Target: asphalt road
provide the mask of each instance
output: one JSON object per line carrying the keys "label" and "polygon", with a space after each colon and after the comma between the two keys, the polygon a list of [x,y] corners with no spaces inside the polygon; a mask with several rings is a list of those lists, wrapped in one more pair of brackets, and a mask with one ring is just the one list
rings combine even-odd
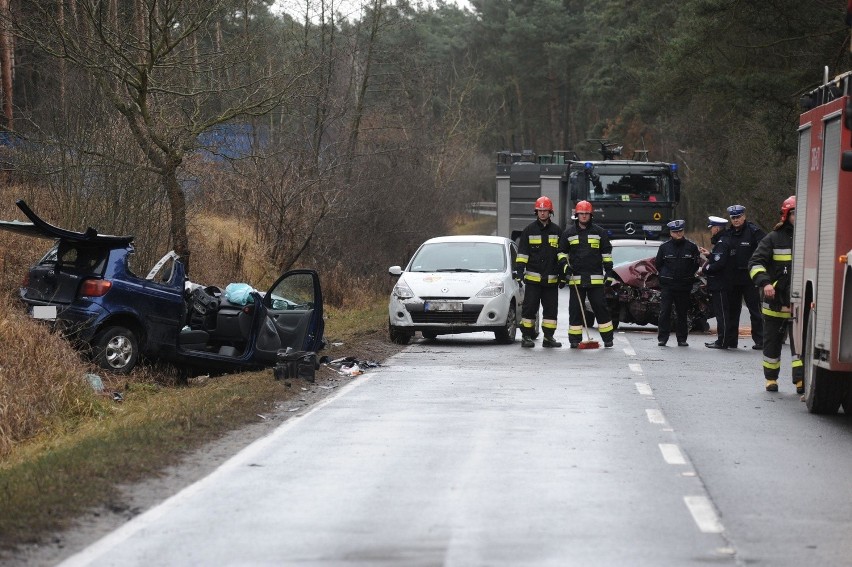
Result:
{"label": "asphalt road", "polygon": [[[789,381],[789,354],[785,354],[779,393],[764,392],[759,354],[745,338],[738,351],[713,351],[702,346],[712,336],[692,334],[689,347],[657,347],[655,332],[634,328],[616,332],[615,348],[592,350],[550,349],[497,345],[489,334],[477,333],[416,342],[379,369],[359,377],[335,395],[242,451],[218,470],[74,556],[62,565],[242,565],[485,566],[591,565],[676,566],[693,564],[798,566],[852,564],[852,421],[843,415],[824,417],[810,415]],[[564,297],[559,336],[566,337],[568,296]]]}

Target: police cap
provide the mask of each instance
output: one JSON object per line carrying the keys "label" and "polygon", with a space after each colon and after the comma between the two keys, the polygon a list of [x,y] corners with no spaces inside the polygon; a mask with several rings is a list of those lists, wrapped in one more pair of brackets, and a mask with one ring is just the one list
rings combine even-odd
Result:
{"label": "police cap", "polygon": [[735,204],[727,208],[728,213],[731,218],[735,218],[741,216],[745,213],[746,208],[741,205]]}
{"label": "police cap", "polygon": [[683,231],[685,227],[685,220],[674,220],[667,223],[667,227],[668,227],[670,231],[674,231],[675,232],[679,231]]}
{"label": "police cap", "polygon": [[728,224],[727,220],[721,217],[715,216],[708,216],[708,223],[707,227],[710,228],[714,226],[724,227]]}

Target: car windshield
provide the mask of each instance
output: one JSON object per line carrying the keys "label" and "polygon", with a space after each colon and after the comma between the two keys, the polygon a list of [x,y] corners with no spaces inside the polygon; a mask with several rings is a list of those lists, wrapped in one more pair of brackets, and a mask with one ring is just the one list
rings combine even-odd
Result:
{"label": "car windshield", "polygon": [[613,246],[612,254],[613,260],[613,265],[617,266],[643,259],[654,258],[657,253],[657,246],[653,246],[638,244],[636,245]]}
{"label": "car windshield", "polygon": [[477,242],[439,242],[424,244],[418,251],[410,263],[408,271],[413,272],[477,272],[497,273],[506,271],[506,258],[503,247],[500,243]]}

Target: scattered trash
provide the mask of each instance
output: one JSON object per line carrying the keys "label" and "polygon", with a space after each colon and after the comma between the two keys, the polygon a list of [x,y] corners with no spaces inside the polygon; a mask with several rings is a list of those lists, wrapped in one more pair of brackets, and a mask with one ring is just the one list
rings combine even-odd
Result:
{"label": "scattered trash", "polygon": [[103,393],[104,389],[104,385],[102,380],[100,376],[88,372],[85,376],[87,380],[92,388],[96,393]]}
{"label": "scattered trash", "polygon": [[278,363],[274,366],[273,373],[274,379],[279,380],[283,378],[301,378],[311,382],[315,382],[315,371],[319,366],[317,362],[317,356],[315,352],[305,351],[296,351],[290,347],[278,351],[277,356]]}
{"label": "scattered trash", "polygon": [[330,386],[320,385],[319,388],[329,390],[333,389],[337,386]]}
{"label": "scattered trash", "polygon": [[342,375],[352,377],[360,375],[364,373],[365,369],[377,367],[381,365],[377,362],[369,360],[360,360],[354,357],[351,356],[347,357],[343,357],[332,360],[327,365],[338,367],[338,372]]}
{"label": "scattered trash", "polygon": [[300,410],[302,408],[300,407],[296,407],[286,410],[289,412],[295,412]]}
{"label": "scattered trash", "polygon": [[119,392],[113,392],[112,397],[115,402],[122,402],[123,400],[123,395]]}
{"label": "scattered trash", "polygon": [[257,416],[258,417],[264,420],[268,419],[267,417],[261,414],[256,414]]}

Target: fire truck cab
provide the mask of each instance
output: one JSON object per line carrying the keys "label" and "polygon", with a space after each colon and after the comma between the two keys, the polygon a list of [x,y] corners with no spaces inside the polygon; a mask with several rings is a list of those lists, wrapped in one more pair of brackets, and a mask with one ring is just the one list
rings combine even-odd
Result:
{"label": "fire truck cab", "polygon": [[826,78],[823,84],[802,97],[802,112],[798,132],[798,166],[796,186],[797,204],[791,283],[792,337],[794,349],[801,357],[804,369],[805,402],[810,413],[834,414],[842,405],[846,414],[852,413],[852,289],[852,268],[849,263],[852,252],[852,90],[852,72],[847,72],[830,81]]}

